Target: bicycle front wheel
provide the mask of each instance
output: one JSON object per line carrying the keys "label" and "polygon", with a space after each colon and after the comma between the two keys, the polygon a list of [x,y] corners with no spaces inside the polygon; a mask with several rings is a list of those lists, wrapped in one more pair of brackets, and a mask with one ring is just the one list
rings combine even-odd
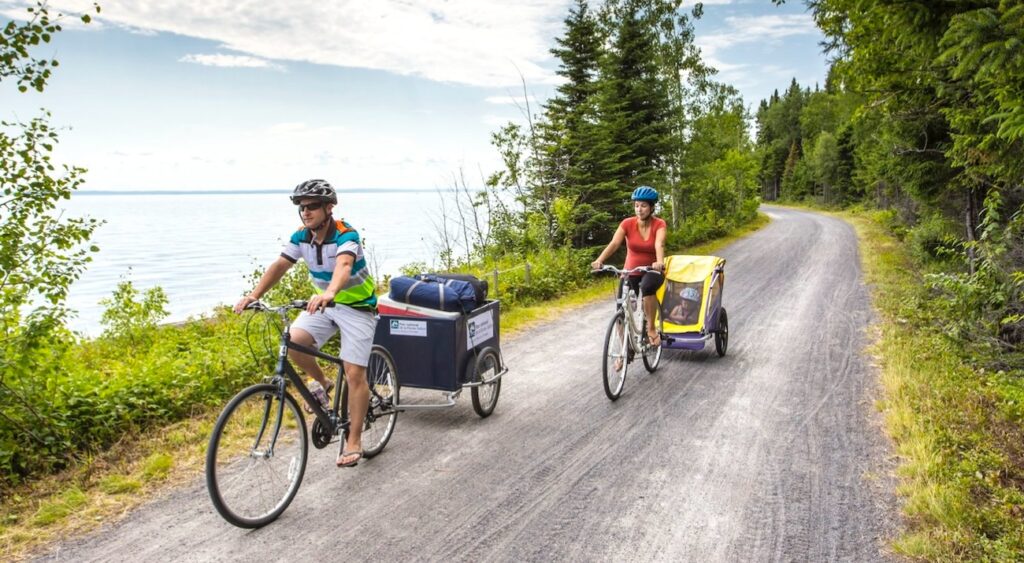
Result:
{"label": "bicycle front wheel", "polygon": [[613,317],[609,325],[604,343],[603,382],[605,392],[608,398],[613,401],[617,400],[621,394],[623,389],[628,365],[629,337],[623,314],[620,310]]}
{"label": "bicycle front wheel", "polygon": [[399,399],[399,385],[394,363],[385,349],[379,346],[373,346],[367,368],[367,379],[370,390],[368,413],[364,420],[362,435],[363,456],[368,459],[378,454],[384,449],[394,430],[398,413],[396,409]]}
{"label": "bicycle front wheel", "polygon": [[300,408],[292,396],[272,384],[257,384],[244,389],[232,399],[219,416],[210,438],[206,460],[206,483],[213,504],[222,517],[230,523],[243,528],[257,528],[272,522],[282,514],[296,494],[303,477],[308,453],[307,431]]}

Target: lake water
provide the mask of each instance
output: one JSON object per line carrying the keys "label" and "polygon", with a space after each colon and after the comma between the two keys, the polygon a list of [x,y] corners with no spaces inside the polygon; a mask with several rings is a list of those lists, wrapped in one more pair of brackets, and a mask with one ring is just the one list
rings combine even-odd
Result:
{"label": "lake water", "polygon": [[[164,289],[169,299],[170,322],[209,312],[216,304],[233,303],[250,287],[245,277],[258,267],[263,268],[279,255],[283,242],[302,224],[286,193],[189,194],[91,194],[79,192],[62,205],[68,216],[89,216],[107,221],[94,232],[92,241],[100,247],[87,271],[72,287],[67,303],[79,313],[67,323],[73,329],[93,336],[100,332],[101,299],[109,297],[120,279],[130,279],[140,291],[157,285]],[[439,215],[440,195],[435,192],[342,192],[334,215],[347,221],[362,235],[375,276],[396,273],[401,266],[418,260],[434,266],[438,236],[434,224]]]}

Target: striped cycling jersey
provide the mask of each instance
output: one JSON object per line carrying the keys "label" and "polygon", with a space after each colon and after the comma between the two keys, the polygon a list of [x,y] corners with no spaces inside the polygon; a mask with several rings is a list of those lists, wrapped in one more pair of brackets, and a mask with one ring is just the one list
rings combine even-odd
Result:
{"label": "striped cycling jersey", "polygon": [[345,254],[351,255],[354,259],[350,278],[336,295],[334,302],[360,308],[374,308],[376,304],[375,285],[369,273],[358,232],[342,220],[337,220],[329,224],[327,233],[322,243],[316,243],[311,229],[303,228],[295,232],[284,246],[281,256],[295,264],[300,258],[305,261],[312,277],[312,282],[319,293],[329,286],[338,256]]}

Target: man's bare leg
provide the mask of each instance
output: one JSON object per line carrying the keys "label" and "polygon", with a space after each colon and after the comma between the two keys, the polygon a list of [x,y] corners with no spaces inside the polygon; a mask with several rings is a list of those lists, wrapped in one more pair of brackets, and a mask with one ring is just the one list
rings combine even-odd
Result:
{"label": "man's bare leg", "polygon": [[[305,373],[320,383],[325,391],[332,385],[327,379],[317,362],[315,357],[310,355],[299,352],[297,350],[289,349],[289,358]],[[293,328],[291,331],[291,341],[300,345],[308,347],[315,347],[315,341],[312,335],[300,328]]]}
{"label": "man's bare leg", "polygon": [[346,382],[348,386],[348,406],[350,423],[348,437],[336,463],[340,465],[347,465],[361,458],[361,434],[369,402],[369,389],[366,374],[366,366],[358,366],[345,361],[344,366]]}

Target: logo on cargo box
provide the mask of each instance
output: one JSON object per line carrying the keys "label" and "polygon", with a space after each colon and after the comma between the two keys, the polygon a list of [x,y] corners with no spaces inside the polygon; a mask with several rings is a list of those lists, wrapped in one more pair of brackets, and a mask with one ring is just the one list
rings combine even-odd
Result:
{"label": "logo on cargo box", "polygon": [[495,337],[495,326],[493,310],[488,310],[474,316],[467,321],[467,330],[468,334],[467,343],[467,350],[471,350],[476,346],[481,344]]}
{"label": "logo on cargo box", "polygon": [[420,321],[397,319],[393,319],[389,321],[390,335],[427,337],[427,323],[424,321]]}

